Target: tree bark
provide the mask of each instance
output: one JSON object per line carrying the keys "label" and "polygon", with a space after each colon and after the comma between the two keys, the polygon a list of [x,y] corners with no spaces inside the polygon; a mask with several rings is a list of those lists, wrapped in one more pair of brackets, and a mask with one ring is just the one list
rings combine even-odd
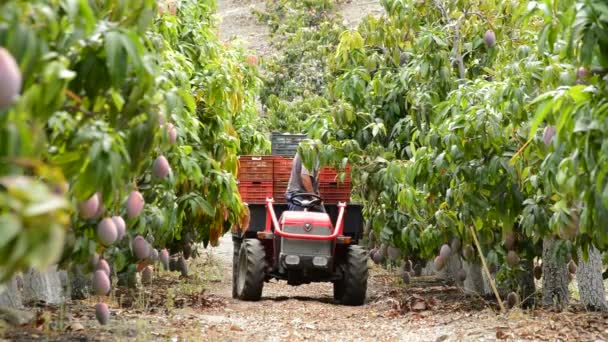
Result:
{"label": "tree bark", "polygon": [[77,265],[72,268],[68,279],[70,287],[70,294],[72,299],[81,300],[88,298],[92,288],[92,278],[90,274],[85,274],[81,265]]}
{"label": "tree bark", "polygon": [[[457,272],[463,267],[460,255],[457,253],[451,253],[446,262],[445,266],[439,271],[434,271],[438,278],[443,280],[457,283]],[[433,270],[434,270],[434,266],[432,266]],[[429,263],[432,265],[434,263]]]}
{"label": "tree bark", "polygon": [[477,262],[471,262],[463,261],[463,267],[466,273],[466,278],[464,282],[464,286],[465,292],[472,294],[485,295],[485,282],[484,277],[482,273],[481,264]]}
{"label": "tree bark", "polygon": [[61,304],[65,299],[64,293],[59,273],[56,266],[52,266],[44,272],[40,272],[32,269],[30,269],[24,274],[23,281],[23,292],[24,302],[29,303]]}
{"label": "tree bark", "polygon": [[553,306],[559,310],[563,309],[564,305],[569,304],[569,289],[568,291],[569,278],[567,266],[565,260],[555,257],[556,254],[557,242],[554,238],[547,238],[543,240],[543,260],[542,264],[543,274],[543,305],[548,306]]}
{"label": "tree bark", "polygon": [[578,258],[579,262],[576,277],[581,301],[589,310],[604,311],[608,311],[608,305],[606,301],[606,294],[602,276],[603,266],[600,252],[593,245],[588,250],[588,258],[585,262],[583,258],[583,251],[579,247],[578,254]]}
{"label": "tree bark", "polygon": [[0,289],[0,307],[6,307],[18,309],[23,307],[22,289],[23,281],[20,275],[15,275],[5,284],[3,289]]}
{"label": "tree bark", "polygon": [[527,260],[523,262],[523,267],[524,271],[518,274],[518,279],[520,295],[523,307],[532,307],[536,304],[535,297],[536,288],[535,285],[533,271],[534,265],[533,260]]}

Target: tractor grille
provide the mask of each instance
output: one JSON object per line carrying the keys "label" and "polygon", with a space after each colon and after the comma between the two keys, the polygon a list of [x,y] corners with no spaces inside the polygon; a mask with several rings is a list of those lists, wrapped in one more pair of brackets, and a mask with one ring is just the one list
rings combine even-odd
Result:
{"label": "tractor grille", "polygon": [[[281,254],[286,255],[315,256],[331,256],[332,241],[305,240],[295,239],[281,238]],[[331,235],[331,231],[325,227],[315,227],[313,226],[310,232],[306,232],[302,226],[284,226],[283,228],[285,232],[292,233],[314,235]]]}

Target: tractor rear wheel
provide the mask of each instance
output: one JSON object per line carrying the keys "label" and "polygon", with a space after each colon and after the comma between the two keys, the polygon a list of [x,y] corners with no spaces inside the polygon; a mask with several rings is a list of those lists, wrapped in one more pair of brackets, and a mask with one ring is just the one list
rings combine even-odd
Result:
{"label": "tractor rear wheel", "polygon": [[232,274],[232,298],[238,298],[237,289],[238,273],[239,269],[238,266],[240,249],[242,241],[240,237],[233,235],[233,251]]}
{"label": "tractor rear wheel", "polygon": [[368,274],[367,255],[366,251],[361,246],[351,245],[348,249],[345,263],[342,265],[343,277],[341,280],[334,282],[334,298],[342,303],[342,304],[354,306],[361,305],[364,303],[366,295]]}
{"label": "tractor rear wheel", "polygon": [[237,285],[236,291],[238,299],[250,301],[258,301],[261,297],[266,269],[265,250],[260,240],[254,239],[244,239],[241,244],[238,263],[238,273],[236,281]]}

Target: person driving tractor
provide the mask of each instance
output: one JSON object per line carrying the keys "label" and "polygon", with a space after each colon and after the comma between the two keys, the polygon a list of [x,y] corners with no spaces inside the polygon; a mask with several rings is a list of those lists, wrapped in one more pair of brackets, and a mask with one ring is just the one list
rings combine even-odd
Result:
{"label": "person driving tractor", "polygon": [[[303,164],[299,153],[296,153],[292,163],[291,175],[290,176],[285,196],[288,202],[288,210],[293,211],[302,211],[304,208],[293,203],[289,200],[295,195],[305,193],[311,193],[320,196],[319,187],[319,160],[317,159],[316,164],[311,173]],[[326,212],[323,203],[320,203],[309,210],[311,211],[322,212]]]}

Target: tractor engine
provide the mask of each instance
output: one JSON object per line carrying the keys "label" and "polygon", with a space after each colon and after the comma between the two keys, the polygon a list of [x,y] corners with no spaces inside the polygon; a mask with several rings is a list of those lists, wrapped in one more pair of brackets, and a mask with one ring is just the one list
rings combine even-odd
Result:
{"label": "tractor engine", "polygon": [[[293,277],[293,283],[298,283],[298,279],[302,275],[309,273],[316,273],[319,271],[331,271],[333,267],[333,240],[312,240],[293,239],[282,237],[277,240],[277,245],[275,251],[278,251],[279,269],[280,272],[288,271]],[[326,236],[331,235],[333,228],[328,214],[316,212],[292,211],[285,211],[281,217],[280,224],[284,232],[307,235],[321,235]]]}

